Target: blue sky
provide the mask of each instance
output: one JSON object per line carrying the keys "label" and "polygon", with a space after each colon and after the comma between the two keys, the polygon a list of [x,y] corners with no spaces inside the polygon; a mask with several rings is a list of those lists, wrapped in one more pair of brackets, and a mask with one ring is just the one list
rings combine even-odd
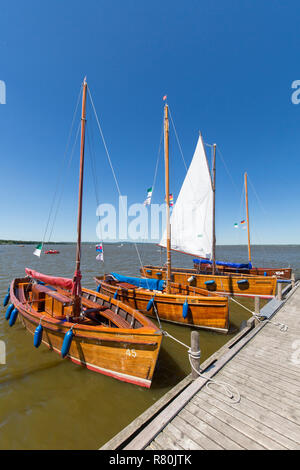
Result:
{"label": "blue sky", "polygon": [[[76,0],[28,1],[1,2],[0,33],[0,79],[6,82],[6,105],[0,105],[0,146],[1,168],[0,203],[0,239],[42,239],[82,79],[87,76],[122,193],[128,195],[128,204],[144,201],[147,187],[152,185],[161,130],[163,108],[162,95],[167,95],[185,158],[190,163],[200,129],[206,142],[219,145],[230,175],[219,158],[217,164],[217,243],[222,244],[246,243],[246,232],[234,229],[233,224],[246,215],[241,210],[243,175],[246,170],[249,176],[249,201],[253,243],[299,243],[300,105],[291,104],[292,82],[300,78],[299,59],[300,41],[298,20],[300,12],[299,2],[273,0],[247,1],[235,0],[201,1],[87,0],[83,3]],[[53,234],[54,240],[75,240],[78,168],[78,146],[71,167],[62,174],[64,191]],[[96,132],[96,126],[87,122],[93,134],[100,202],[117,204],[118,195],[106,157]],[[84,240],[96,240],[96,205],[91,171],[87,162],[84,201]],[[171,134],[171,190],[176,198],[184,177],[184,166]],[[163,167],[161,159],[153,202],[163,203]]]}

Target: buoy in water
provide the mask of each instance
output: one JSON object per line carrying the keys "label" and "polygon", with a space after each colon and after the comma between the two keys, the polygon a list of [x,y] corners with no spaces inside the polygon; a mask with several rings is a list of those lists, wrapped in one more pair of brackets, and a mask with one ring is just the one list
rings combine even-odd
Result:
{"label": "buoy in water", "polygon": [[34,335],[34,345],[37,349],[40,345],[42,340],[43,328],[41,324],[39,324],[36,329]]}
{"label": "buoy in water", "polygon": [[186,318],[188,314],[189,306],[187,301],[186,299],[183,305],[182,311],[182,315],[184,319]]}
{"label": "buoy in water", "polygon": [[74,333],[73,332],[71,328],[70,330],[68,330],[64,337],[61,353],[62,358],[64,358],[69,352],[69,351]]}
{"label": "buoy in water", "polygon": [[146,310],[149,311],[150,311],[153,306],[154,302],[154,297],[150,299],[147,305]]}
{"label": "buoy in water", "polygon": [[18,312],[17,308],[14,308],[11,313],[9,320],[9,326],[12,327],[14,325],[18,315]]}
{"label": "buoy in water", "polygon": [[14,306],[13,304],[10,304],[6,311],[5,318],[7,320],[9,320],[12,310],[13,312]]}

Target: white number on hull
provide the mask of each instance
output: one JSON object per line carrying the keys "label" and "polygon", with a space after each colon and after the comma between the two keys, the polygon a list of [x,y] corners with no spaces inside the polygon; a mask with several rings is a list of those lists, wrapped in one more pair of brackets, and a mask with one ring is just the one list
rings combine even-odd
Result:
{"label": "white number on hull", "polygon": [[126,353],[127,356],[135,358],[137,355],[136,351],[133,349],[128,349],[127,348]]}

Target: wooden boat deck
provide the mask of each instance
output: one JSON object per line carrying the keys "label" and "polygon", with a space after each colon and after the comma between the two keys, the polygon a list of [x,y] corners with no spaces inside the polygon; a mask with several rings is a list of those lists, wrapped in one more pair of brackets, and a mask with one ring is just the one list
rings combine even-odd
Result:
{"label": "wooden boat deck", "polygon": [[225,353],[205,370],[205,375],[234,386],[240,394],[241,402],[233,404],[215,385],[211,384],[208,389],[205,385],[207,381],[201,377],[188,385],[164,408],[136,432],[121,445],[117,435],[101,449],[119,448],[125,450],[144,449],[148,450],[245,449],[267,449],[271,450],[288,449],[300,449],[300,335],[300,290],[298,282],[283,305],[274,305],[273,313],[278,310],[271,318],[271,322],[280,322],[288,325],[288,331],[282,331],[272,323],[260,323],[237,342],[226,348]]}

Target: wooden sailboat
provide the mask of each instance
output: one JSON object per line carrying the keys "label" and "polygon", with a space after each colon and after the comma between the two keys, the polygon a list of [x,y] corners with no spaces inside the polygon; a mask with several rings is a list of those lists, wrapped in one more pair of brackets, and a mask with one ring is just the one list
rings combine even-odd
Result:
{"label": "wooden sailboat", "polygon": [[162,332],[153,323],[137,310],[110,297],[81,287],[81,273],[80,269],[83,180],[86,111],[87,83],[84,79],[82,97],[81,136],[77,238],[76,267],[73,280],[45,275],[26,268],[26,277],[12,280],[9,292],[11,303],[7,310],[6,316],[12,327],[18,315],[27,330],[34,335],[34,344],[37,348],[42,342],[51,349],[74,362],[94,371],[128,382],[146,387],[150,387],[162,340]]}
{"label": "wooden sailboat", "polygon": [[180,324],[190,325],[227,332],[229,325],[229,319],[228,298],[223,296],[213,295],[205,290],[201,290],[190,287],[186,284],[171,282],[171,245],[169,191],[169,131],[168,106],[166,103],[164,110],[165,169],[166,210],[167,230],[167,255],[166,282],[159,282],[156,278],[150,282],[130,277],[126,277],[113,273],[105,279],[95,278],[99,290],[107,295],[113,295],[135,308],[154,317],[157,315],[162,320],[174,322]]}
{"label": "wooden sailboat", "polygon": [[213,292],[247,296],[257,295],[268,298],[275,296],[277,277],[257,276],[248,274],[232,272],[220,272],[215,257],[216,238],[215,233],[215,181],[216,173],[215,168],[216,145],[214,145],[213,172],[213,180],[209,168],[202,138],[200,134],[194,155],[172,213],[171,221],[172,237],[171,247],[166,230],[159,245],[167,248],[168,253],[171,249],[188,254],[192,254],[206,260],[212,258],[210,272],[199,272],[199,268],[195,269],[174,268],[170,271],[169,266],[158,266],[146,265],[141,270],[142,276],[149,278],[168,279],[180,284],[193,286]]}
{"label": "wooden sailboat", "polygon": [[[254,267],[252,264],[251,254],[250,231],[249,213],[248,200],[248,194],[247,173],[245,173],[244,177],[246,208],[247,231],[248,239],[248,263],[232,263],[216,262],[216,267],[219,273],[239,273],[256,275],[271,276],[275,276],[279,279],[283,279],[287,280],[291,279],[292,274],[292,270],[290,267],[282,268],[276,268]],[[198,273],[199,272],[209,273],[213,272],[213,264],[210,260],[200,259],[194,259],[194,266]]]}

